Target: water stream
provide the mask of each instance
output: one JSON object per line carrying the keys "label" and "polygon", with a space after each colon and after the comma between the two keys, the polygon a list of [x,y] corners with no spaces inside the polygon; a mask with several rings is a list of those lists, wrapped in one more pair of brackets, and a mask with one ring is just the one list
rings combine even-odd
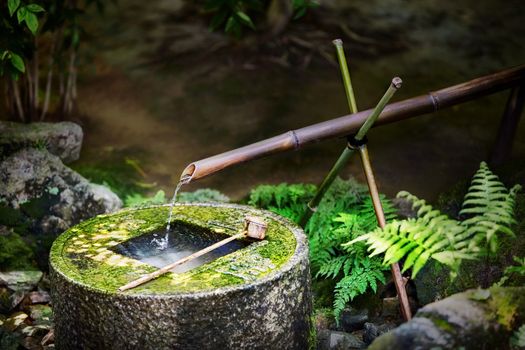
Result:
{"label": "water stream", "polygon": [[170,203],[169,216],[168,216],[165,234],[163,238],[157,238],[157,234],[154,234],[154,237],[152,241],[157,247],[158,250],[165,250],[169,245],[169,233],[171,228],[171,224],[173,213],[174,205],[176,201],[178,193],[183,185],[189,183],[191,176],[186,175],[181,177],[179,182],[176,187],[171,200]]}

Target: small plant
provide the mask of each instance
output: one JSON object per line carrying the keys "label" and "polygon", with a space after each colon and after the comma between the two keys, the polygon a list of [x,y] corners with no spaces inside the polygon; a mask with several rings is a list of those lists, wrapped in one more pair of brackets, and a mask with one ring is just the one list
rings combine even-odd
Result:
{"label": "small plant", "polygon": [[406,192],[399,192],[398,197],[412,202],[413,208],[417,210],[417,218],[391,222],[383,229],[379,228],[357,238],[346,244],[347,247],[360,242],[366,242],[371,252],[370,256],[383,255],[383,264],[388,265],[404,259],[403,272],[411,268],[414,278],[430,258],[450,267],[456,274],[463,259],[477,259],[481,255],[495,252],[498,247],[498,235],[503,234],[514,235],[510,227],[516,222],[513,216],[516,193],[521,189],[518,185],[508,190],[490,170],[486,163],[482,162],[479,169],[474,176],[467,194],[464,199],[460,215],[466,216],[466,220],[460,221],[454,220],[443,214],[422,200]]}
{"label": "small plant", "polygon": [[[388,267],[383,265],[380,258],[367,255],[367,246],[363,243],[345,247],[343,244],[364,234],[377,227],[377,221],[371,198],[366,194],[360,198],[356,197],[356,203],[347,207],[344,211],[338,213],[332,220],[332,227],[326,232],[320,231],[316,233],[310,232],[310,247],[312,251],[312,263],[313,269],[317,270],[316,278],[321,277],[336,280],[333,307],[336,321],[348,302],[353,300],[357,296],[363,294],[369,289],[375,292],[379,283],[385,283],[384,271],[388,270]],[[387,221],[396,217],[395,210],[388,200],[382,197],[382,202]]]}
{"label": "small plant", "polygon": [[510,285],[521,285],[525,277],[525,258],[521,258],[514,256],[513,261],[518,265],[514,265],[506,267],[504,271],[503,276],[496,284],[497,286]]}
{"label": "small plant", "polygon": [[319,6],[316,0],[291,0],[287,1],[275,0],[206,0],[204,3],[204,10],[213,14],[210,27],[213,31],[223,27],[225,32],[234,36],[238,37],[242,34],[243,28],[249,28],[256,31],[256,27],[253,17],[258,14],[266,13],[266,17],[276,16],[283,20],[284,25],[280,24],[278,30],[275,28],[268,29],[275,34],[283,29],[286,23],[292,19],[297,19],[304,16],[308,9]]}
{"label": "small plant", "polygon": [[525,324],[524,324],[516,331],[514,333],[510,340],[511,344],[513,347],[517,347],[519,349],[525,349]]}
{"label": "small plant", "polygon": [[[40,0],[25,1],[21,0],[8,0],[0,3],[0,31],[3,35],[0,39],[0,75],[5,81],[6,105],[8,113],[19,118],[23,122],[43,120],[53,104],[56,112],[67,115],[73,111],[77,95],[76,87],[78,54],[81,36],[86,34],[79,21],[89,6],[94,5],[102,12],[105,3],[100,0],[80,0],[76,1]],[[54,93],[58,98],[51,98]]]}
{"label": "small plant", "polygon": [[[305,228],[309,241],[311,268],[315,280],[335,280],[333,310],[336,321],[347,302],[369,290],[376,291],[378,283],[385,283],[384,271],[389,268],[382,265],[380,257],[368,257],[366,244],[362,243],[347,247],[341,245],[372,230],[377,226],[377,222],[372,202],[369,196],[367,187],[360,184],[352,179],[345,181],[338,178],[333,183],[309,221]],[[277,186],[266,185],[260,186],[251,192],[249,204],[265,208],[298,222],[303,212],[307,209],[306,205],[315,193],[315,186],[302,184],[289,185],[281,184]],[[390,202],[382,196],[383,207],[388,220],[394,219],[396,212]]]}
{"label": "small plant", "polygon": [[165,191],[159,190],[155,195],[150,197],[144,196],[140,193],[136,193],[129,195],[127,195],[124,201],[124,207],[141,207],[145,206],[165,204],[166,200]]}
{"label": "small plant", "polygon": [[180,202],[217,202],[228,203],[230,200],[230,198],[222,193],[213,189],[205,188],[203,189],[199,189],[193,192],[182,192],[178,194],[177,201]]}
{"label": "small plant", "polygon": [[283,183],[278,185],[261,185],[252,190],[249,197],[248,204],[254,206],[267,209],[288,218],[296,223],[306,208],[306,203],[314,196],[316,187],[310,184],[290,184]]}
{"label": "small plant", "polygon": [[33,252],[26,242],[16,233],[7,230],[4,226],[0,226],[0,271],[31,269],[34,269]]}

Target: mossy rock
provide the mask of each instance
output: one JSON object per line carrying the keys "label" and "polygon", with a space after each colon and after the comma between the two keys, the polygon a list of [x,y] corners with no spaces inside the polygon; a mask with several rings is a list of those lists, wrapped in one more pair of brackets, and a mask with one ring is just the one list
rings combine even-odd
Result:
{"label": "mossy rock", "polygon": [[375,350],[386,349],[390,350],[411,349],[510,349],[509,338],[513,332],[525,322],[525,287],[493,287],[486,290],[480,289],[463,292],[434,303],[427,305],[418,311],[413,319],[390,332],[378,337],[368,349]]}
{"label": "mossy rock", "polygon": [[108,349],[131,348],[153,349],[172,348],[260,348],[301,349],[308,346],[311,329],[311,303],[307,241],[301,229],[288,221],[274,214],[244,206],[224,204],[179,204],[174,207],[173,221],[227,235],[235,234],[243,229],[245,215],[262,216],[268,224],[267,236],[263,241],[257,242],[184,273],[169,273],[138,287],[119,294],[118,287],[157,269],[153,266],[115,252],[115,246],[163,228],[169,211],[168,205],[132,210],[125,210],[115,214],[98,216],[68,230],[55,241],[51,250],[50,261],[53,284],[52,294],[55,314],[57,346],[61,348],[86,348]]}

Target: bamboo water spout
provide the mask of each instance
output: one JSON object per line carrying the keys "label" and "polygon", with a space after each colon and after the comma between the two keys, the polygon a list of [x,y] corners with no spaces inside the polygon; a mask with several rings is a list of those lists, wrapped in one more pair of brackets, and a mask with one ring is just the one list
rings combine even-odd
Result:
{"label": "bamboo water spout", "polygon": [[[191,163],[184,170],[181,177],[185,177],[187,183],[204,177],[231,166],[266,156],[291,150],[299,149],[307,145],[329,139],[346,136],[357,131],[373,110],[367,110],[333,119],[295,130],[236,149]],[[525,65],[520,65],[443,89],[387,105],[375,124],[382,125],[433,112],[516,86],[525,83]]]}

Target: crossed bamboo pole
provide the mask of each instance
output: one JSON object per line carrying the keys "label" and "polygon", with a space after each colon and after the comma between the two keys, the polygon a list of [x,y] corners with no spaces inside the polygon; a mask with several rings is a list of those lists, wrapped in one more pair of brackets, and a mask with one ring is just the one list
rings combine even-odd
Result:
{"label": "crossed bamboo pole", "polygon": [[[300,224],[304,227],[316,209],[319,203],[330,186],[338,174],[347,163],[354,151],[359,151],[360,156],[377,220],[379,226],[383,229],[386,224],[385,217],[368,152],[367,145],[366,135],[396,91],[401,87],[402,82],[400,78],[395,77],[382,98],[354,137],[350,138],[347,146],[344,150],[319,187],[314,197],[308,204],[308,208],[304,213],[300,220]],[[345,55],[344,56],[343,43],[339,38],[333,42],[336,47],[346,94],[351,113],[357,113],[357,108]],[[391,270],[401,308],[402,315],[405,320],[411,320],[411,312],[403,278],[398,263],[391,264]]]}

